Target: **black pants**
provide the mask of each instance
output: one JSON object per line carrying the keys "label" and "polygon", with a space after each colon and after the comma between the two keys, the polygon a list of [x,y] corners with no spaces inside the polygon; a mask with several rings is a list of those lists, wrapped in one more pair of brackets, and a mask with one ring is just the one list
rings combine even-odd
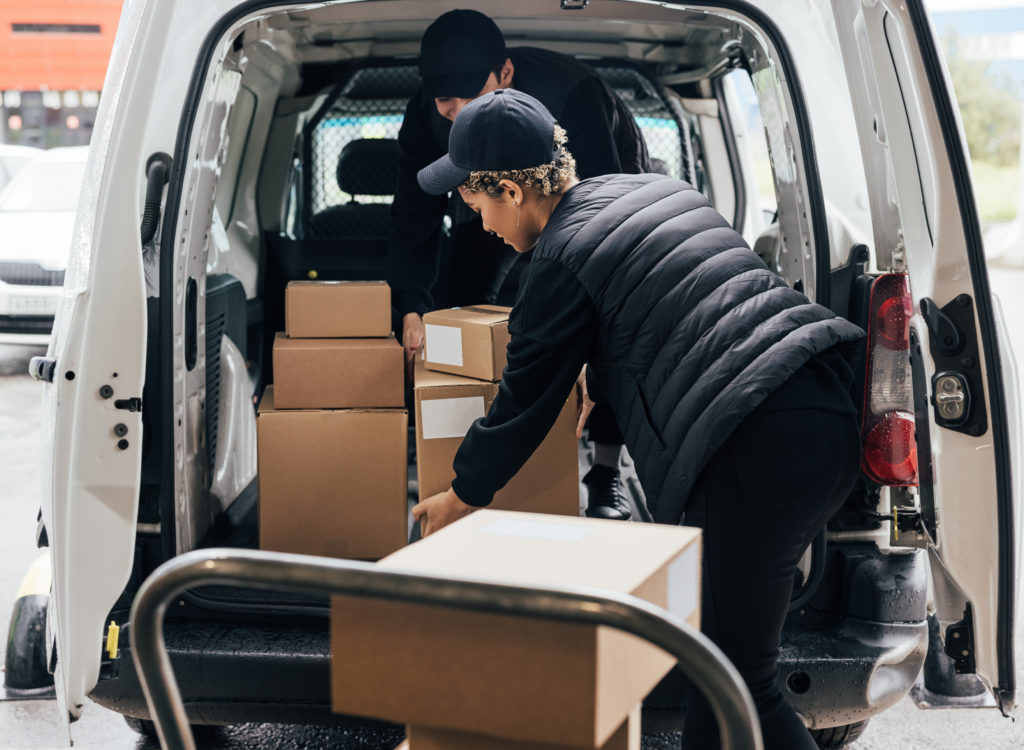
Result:
{"label": "black pants", "polygon": [[[703,528],[702,629],[736,665],[750,689],[760,717],[765,750],[816,750],[816,745],[779,688],[777,663],[781,633],[792,591],[796,567],[806,547],[848,495],[858,475],[860,450],[856,417],[808,409],[775,411],[751,415],[733,434],[702,471],[687,506],[684,524]],[[682,745],[685,750],[719,748],[718,727],[709,706],[696,688],[689,689]]]}
{"label": "black pants", "polygon": [[[457,226],[452,241],[452,250],[447,282],[447,306],[451,307],[478,304],[494,304],[505,280],[519,255],[499,238],[484,231],[480,220],[475,220]],[[590,439],[595,442],[610,445],[622,445],[623,439],[609,406],[602,404],[595,407],[587,423]]]}

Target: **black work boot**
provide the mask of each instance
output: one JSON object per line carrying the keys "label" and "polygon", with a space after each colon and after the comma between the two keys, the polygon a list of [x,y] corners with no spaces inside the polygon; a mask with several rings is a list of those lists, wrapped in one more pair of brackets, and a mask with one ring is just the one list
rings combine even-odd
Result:
{"label": "black work boot", "polygon": [[619,520],[629,520],[631,516],[631,510],[629,504],[620,491],[619,478],[619,471],[610,467],[594,464],[581,481],[588,487],[588,506],[585,512],[586,517]]}

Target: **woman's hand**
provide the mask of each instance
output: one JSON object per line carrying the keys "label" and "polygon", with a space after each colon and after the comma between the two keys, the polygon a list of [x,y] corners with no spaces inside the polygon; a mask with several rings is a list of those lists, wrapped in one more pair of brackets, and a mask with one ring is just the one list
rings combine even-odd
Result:
{"label": "woman's hand", "polygon": [[595,405],[595,403],[590,399],[587,388],[586,369],[586,365],[584,365],[577,383],[581,385],[582,398],[580,402],[578,425],[576,431],[576,437],[580,440],[583,436],[583,430],[586,422]]}
{"label": "woman's hand", "polygon": [[421,316],[417,313],[413,312],[405,315],[403,319],[403,332],[402,341],[405,357],[407,381],[412,382],[415,360],[422,353],[425,334],[425,328]]}
{"label": "woman's hand", "polygon": [[477,508],[462,502],[453,490],[449,490],[427,498],[413,507],[412,512],[414,520],[418,522],[425,518],[425,522],[421,524],[421,533],[424,538],[470,513]]}

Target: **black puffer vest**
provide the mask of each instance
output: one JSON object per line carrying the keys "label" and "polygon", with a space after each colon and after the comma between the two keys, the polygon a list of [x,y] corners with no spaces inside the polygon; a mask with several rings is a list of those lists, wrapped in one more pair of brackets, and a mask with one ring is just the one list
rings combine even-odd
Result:
{"label": "black puffer vest", "polygon": [[656,522],[678,523],[699,472],[736,427],[773,391],[813,356],[843,342],[856,342],[864,336],[862,330],[787,286],[781,277],[770,271],[700,193],[684,182],[650,174],[601,176],[579,183],[559,202],[534,251],[535,258],[556,259],[576,274],[597,308],[597,341],[589,357],[588,386],[596,399],[612,406]]}

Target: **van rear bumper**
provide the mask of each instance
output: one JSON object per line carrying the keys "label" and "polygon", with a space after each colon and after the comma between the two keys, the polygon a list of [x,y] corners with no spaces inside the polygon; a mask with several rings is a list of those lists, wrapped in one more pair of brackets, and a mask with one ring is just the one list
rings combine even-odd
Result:
{"label": "van rear bumper", "polygon": [[786,698],[811,729],[846,725],[864,721],[895,704],[909,692],[922,668],[928,648],[928,629],[926,621],[915,623],[881,623],[848,618],[836,630],[826,633],[788,631],[784,634],[779,663],[780,675],[779,684]]}
{"label": "van rear bumper", "polygon": [[[332,713],[330,704],[329,635],[326,620],[320,625],[263,627],[230,623],[169,621],[165,627],[165,641],[190,722],[194,724],[293,723],[389,726],[382,723]],[[95,702],[118,713],[143,719],[150,718],[127,638],[122,634],[119,657],[110,663],[105,659],[99,683],[89,695]]]}

